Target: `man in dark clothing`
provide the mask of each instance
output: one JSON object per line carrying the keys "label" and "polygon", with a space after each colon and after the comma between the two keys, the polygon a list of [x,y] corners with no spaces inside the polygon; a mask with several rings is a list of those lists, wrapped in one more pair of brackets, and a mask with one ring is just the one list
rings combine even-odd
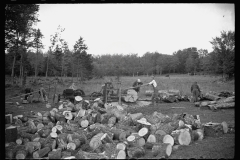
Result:
{"label": "man in dark clothing", "polygon": [[138,79],[133,83],[133,87],[134,87],[136,88],[132,88],[137,92],[141,91],[140,90],[140,87],[139,86],[143,84],[140,79]]}
{"label": "man in dark clothing", "polygon": [[24,100],[28,101],[28,102],[32,103],[32,101],[33,93],[32,95],[33,89],[29,88],[25,88],[25,91],[24,89],[26,96],[25,94]]}
{"label": "man in dark clothing", "polygon": [[198,82],[194,82],[191,87],[191,92],[193,95],[193,102],[197,102],[198,101],[198,97],[200,96],[201,91],[197,83]]}

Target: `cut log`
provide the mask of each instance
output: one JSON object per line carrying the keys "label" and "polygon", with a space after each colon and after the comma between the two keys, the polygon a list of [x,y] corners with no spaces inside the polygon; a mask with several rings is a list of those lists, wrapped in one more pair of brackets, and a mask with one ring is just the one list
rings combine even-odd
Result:
{"label": "cut log", "polygon": [[233,96],[223,99],[219,100],[218,103],[230,103],[235,102],[235,96]]}
{"label": "cut log", "polygon": [[168,143],[158,143],[160,144],[155,144],[152,148],[152,154],[155,158],[157,156],[162,158],[166,158],[170,156],[172,152],[172,145]]}
{"label": "cut log", "polygon": [[63,127],[60,125],[56,125],[55,127],[60,131],[62,131]]}
{"label": "cut log", "polygon": [[81,127],[85,128],[89,125],[89,121],[87,120],[82,120],[81,123]]}
{"label": "cut log", "polygon": [[138,133],[140,137],[141,136],[142,137],[148,134],[149,132],[148,128],[147,128],[143,127],[145,128],[140,129]]}
{"label": "cut log", "polygon": [[[166,135],[163,137],[163,143],[168,143],[171,144],[173,146],[174,143],[174,140],[172,136],[167,134],[167,135]],[[190,135],[189,136],[190,136]],[[191,138],[191,137],[190,137]]]}
{"label": "cut log", "polygon": [[56,133],[57,132],[57,128],[55,127],[53,127],[52,130],[53,133]]}
{"label": "cut log", "polygon": [[102,144],[101,139],[101,137],[105,134],[103,133],[99,133],[93,137],[89,143],[90,147],[94,150],[96,149]]}
{"label": "cut log", "polygon": [[139,158],[145,155],[145,150],[141,147],[130,147],[129,149],[128,147],[127,154],[129,158]]}
{"label": "cut log", "polygon": [[18,145],[21,145],[23,143],[23,139],[22,138],[18,138],[16,141],[17,146]]}
{"label": "cut log", "polygon": [[55,139],[52,144],[51,149],[54,150],[55,149],[57,145],[57,141]]}
{"label": "cut log", "polygon": [[116,159],[126,159],[126,152],[124,150],[120,150],[117,155]]}
{"label": "cut log", "polygon": [[113,139],[113,134],[111,133],[104,133],[104,134],[101,138],[102,143],[104,144],[109,143],[113,143],[112,137]]}
{"label": "cut log", "polygon": [[102,154],[95,153],[91,153],[79,150],[80,151],[76,154],[76,158],[79,159],[108,159],[108,157],[106,155]]}
{"label": "cut log", "polygon": [[29,142],[25,144],[25,148],[30,155],[36,150],[37,150],[41,149],[41,145],[40,142]]}
{"label": "cut log", "polygon": [[119,143],[116,145],[116,149],[121,150],[125,150],[126,148],[126,144],[124,143]]}
{"label": "cut log", "polygon": [[152,134],[150,134],[147,139],[147,142],[152,143],[156,143],[157,141],[156,136]]}
{"label": "cut log", "polygon": [[51,148],[50,147],[46,147],[44,148],[43,148],[39,150],[34,152],[33,154],[33,158],[41,158],[48,154],[51,150]]}
{"label": "cut log", "polygon": [[18,150],[16,153],[16,159],[26,159],[27,153],[27,151],[23,149],[24,150]]}
{"label": "cut log", "polygon": [[127,92],[127,95],[122,97],[122,99],[126,102],[136,102],[138,98],[137,92],[135,90],[131,89],[130,88]]}
{"label": "cut log", "polygon": [[51,132],[50,135],[52,138],[57,138],[57,136],[58,136],[56,132]]}
{"label": "cut log", "polygon": [[113,127],[117,120],[117,118],[113,116],[114,117],[111,117],[108,121],[108,125],[110,128]]}
{"label": "cut log", "polygon": [[144,138],[142,137],[140,138],[138,138],[136,143],[138,143],[136,144],[140,147],[143,147],[144,146],[146,142]]}
{"label": "cut log", "polygon": [[189,145],[191,142],[191,135],[188,129],[183,129],[179,130],[173,131],[171,135],[175,138],[172,139],[174,139],[176,144],[185,145]]}
{"label": "cut log", "polygon": [[45,138],[49,136],[51,132],[51,130],[49,129],[40,129],[42,130],[38,131],[39,136],[43,138]]}
{"label": "cut log", "polygon": [[39,130],[43,128],[45,126],[41,123],[40,122],[37,126],[38,131]]}
{"label": "cut log", "polygon": [[57,151],[52,151],[48,153],[48,158],[51,159],[61,159],[61,150],[55,150]]}
{"label": "cut log", "polygon": [[63,114],[67,120],[69,120],[73,119],[73,115],[72,115],[71,111],[64,111]]}
{"label": "cut log", "polygon": [[76,144],[72,142],[69,142],[67,145],[67,149],[70,149],[75,150],[76,148]]}
{"label": "cut log", "polygon": [[9,127],[5,129],[5,136],[6,142],[15,142],[17,138],[18,133],[17,128],[18,127],[13,126],[9,126]]}
{"label": "cut log", "polygon": [[235,106],[235,102],[230,102],[228,103],[221,103],[217,104],[219,103],[212,105],[212,106],[217,109],[221,109],[234,108]]}

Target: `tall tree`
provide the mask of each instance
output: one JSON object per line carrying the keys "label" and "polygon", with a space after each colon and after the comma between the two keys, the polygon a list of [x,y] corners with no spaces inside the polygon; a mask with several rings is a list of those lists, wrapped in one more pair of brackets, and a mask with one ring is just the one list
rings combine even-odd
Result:
{"label": "tall tree", "polygon": [[7,49],[12,46],[16,46],[16,52],[13,59],[12,70],[12,80],[13,82],[14,73],[14,69],[16,61],[16,54],[18,51],[19,45],[25,46],[24,47],[24,52],[22,52],[21,56],[21,60],[20,73],[22,74],[24,69],[22,64],[23,64],[24,59],[22,58],[26,57],[23,55],[26,54],[27,40],[29,31],[34,23],[39,22],[38,18],[37,17],[37,13],[39,9],[39,5],[33,4],[7,4],[5,7],[5,49]]}
{"label": "tall tree", "polygon": [[43,49],[43,45],[41,39],[43,38],[43,34],[41,33],[40,29],[33,29],[33,36],[34,38],[32,42],[32,47],[35,48],[36,48],[35,63],[35,78],[37,77],[38,73],[38,67],[40,62],[39,61],[39,50],[42,49]]}
{"label": "tall tree", "polygon": [[80,73],[81,81],[85,80],[84,79],[84,77],[86,78],[90,78],[87,76],[91,75],[93,66],[92,65],[92,58],[90,54],[87,54],[86,50],[88,49],[87,45],[84,42],[83,38],[80,35],[80,37],[76,42],[74,46],[74,52],[75,62],[77,70],[77,76],[78,78]]}
{"label": "tall tree", "polygon": [[220,70],[221,70],[222,74],[223,77],[225,73],[226,74],[228,75],[228,78],[232,78],[232,77],[234,73],[234,69],[235,61],[234,62],[235,56],[235,31],[231,31],[225,32],[227,31],[222,31],[220,37],[216,37],[210,42],[213,46],[213,51],[216,56],[216,60]]}

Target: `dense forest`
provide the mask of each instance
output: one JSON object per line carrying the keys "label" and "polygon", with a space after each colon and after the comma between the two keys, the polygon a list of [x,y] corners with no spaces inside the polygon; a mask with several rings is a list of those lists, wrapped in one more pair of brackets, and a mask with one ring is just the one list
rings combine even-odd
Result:
{"label": "dense forest", "polygon": [[79,40],[77,38],[72,50],[69,49],[68,42],[61,37],[61,33],[65,30],[60,26],[58,27],[51,37],[51,45],[46,53],[42,53],[43,46],[41,39],[45,36],[41,32],[41,30],[33,28],[33,24],[39,22],[37,14],[39,10],[39,5],[33,4],[14,4],[5,6],[5,75],[9,75],[12,77],[19,77],[23,80],[24,75],[39,77],[37,76],[79,77],[80,80],[84,80],[94,78],[94,77],[99,78],[106,76],[125,76],[146,75],[150,75],[154,74],[158,75],[175,73],[182,74],[188,73],[209,74],[220,74],[228,78],[232,78],[234,75],[235,57],[235,31],[222,31],[219,37],[213,37],[209,43],[212,43],[213,51],[209,53],[206,49],[199,49],[195,47],[191,47],[181,50],[176,51],[171,55],[155,52],[147,52],[142,56],[138,56],[138,53],[125,54],[119,53],[94,56],[88,53],[88,47],[85,43],[84,38],[79,35]]}

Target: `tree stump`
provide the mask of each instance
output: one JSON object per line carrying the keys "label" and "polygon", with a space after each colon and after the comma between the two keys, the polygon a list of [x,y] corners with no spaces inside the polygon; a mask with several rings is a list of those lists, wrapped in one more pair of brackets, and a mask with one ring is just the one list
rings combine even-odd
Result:
{"label": "tree stump", "polygon": [[12,126],[11,126],[5,129],[5,136],[6,142],[15,142],[17,138],[18,133],[17,128],[18,127]]}
{"label": "tree stump", "polygon": [[213,123],[209,122],[211,123],[207,123],[203,125],[204,129],[204,134],[205,136],[216,137],[222,135],[224,133],[222,124],[220,123]]}

